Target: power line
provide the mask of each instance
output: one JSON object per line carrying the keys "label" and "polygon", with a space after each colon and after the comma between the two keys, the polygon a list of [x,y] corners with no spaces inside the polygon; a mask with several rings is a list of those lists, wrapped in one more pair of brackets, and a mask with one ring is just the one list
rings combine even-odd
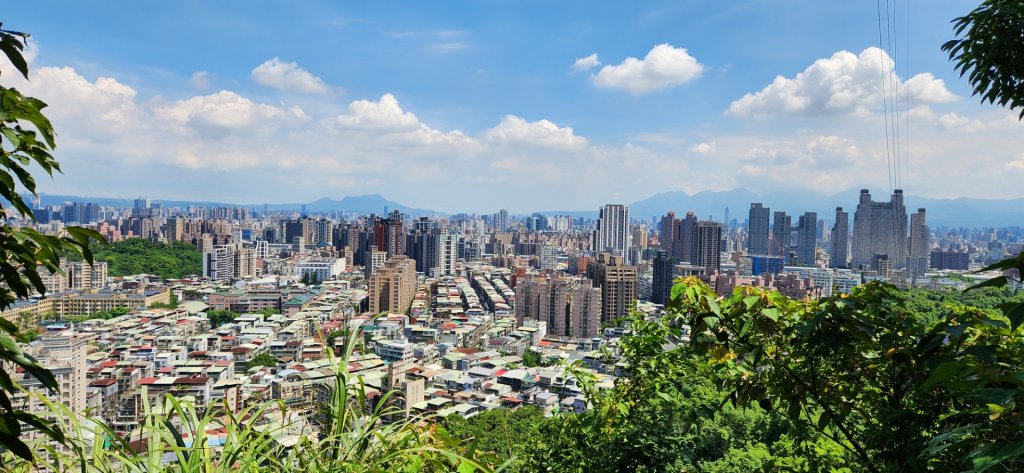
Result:
{"label": "power line", "polygon": [[885,58],[881,53],[886,42],[883,39],[881,4],[881,0],[876,0],[876,6],[878,22],[879,50],[880,51],[879,58],[882,77],[882,97],[883,112],[885,127],[885,148],[887,163],[887,169],[890,195],[893,190],[893,168],[894,170],[891,148],[891,142],[889,120],[889,110],[887,98],[885,68],[886,70]]}

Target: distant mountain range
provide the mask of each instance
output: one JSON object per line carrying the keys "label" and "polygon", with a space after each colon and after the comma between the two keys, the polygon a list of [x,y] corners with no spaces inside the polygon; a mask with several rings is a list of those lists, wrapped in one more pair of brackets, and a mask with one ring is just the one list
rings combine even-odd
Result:
{"label": "distant mountain range", "polygon": [[[806,191],[780,191],[760,195],[743,188],[729,191],[703,191],[691,195],[681,191],[664,192],[630,204],[630,213],[633,218],[646,220],[659,217],[672,210],[679,216],[691,210],[701,219],[724,220],[725,208],[729,208],[729,218],[744,222],[752,202],[760,202],[774,211],[781,210],[796,216],[808,211],[818,212],[818,219],[833,220],[835,208],[841,206],[852,214],[858,202],[859,190],[851,190],[831,195]],[[922,207],[927,209],[927,223],[933,227],[990,227],[1024,225],[1024,198],[1007,200],[964,198],[952,199],[934,199],[909,196],[904,200],[909,214]],[[305,204],[307,212],[318,213],[337,211],[359,214],[375,213],[382,216],[387,211],[397,210],[411,216],[449,215],[448,212],[409,207],[387,199],[379,194],[355,195],[336,200],[326,197]],[[243,207],[261,211],[265,206],[271,210],[299,210],[303,203],[253,204],[237,204],[197,201],[152,200],[166,207],[206,206]],[[42,205],[58,205],[64,202],[94,202],[105,206],[125,208],[133,206],[133,199],[80,197],[74,196],[41,194]],[[596,218],[596,209],[580,211],[541,211],[545,215],[568,215],[578,218]],[[888,191],[875,191],[872,198],[877,201],[888,200]]]}

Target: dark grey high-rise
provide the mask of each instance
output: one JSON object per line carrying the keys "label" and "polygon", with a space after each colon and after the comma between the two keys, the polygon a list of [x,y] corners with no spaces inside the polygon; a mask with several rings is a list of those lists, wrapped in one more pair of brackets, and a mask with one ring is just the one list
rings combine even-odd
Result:
{"label": "dark grey high-rise", "polygon": [[747,232],[747,252],[751,255],[769,255],[769,238],[771,210],[760,203],[752,203],[750,208]]}
{"label": "dark grey high-rise", "polygon": [[787,248],[792,244],[792,223],[791,216],[787,215],[784,211],[775,211],[772,231],[773,237],[776,242],[771,249],[773,255],[785,255]]}
{"label": "dark grey high-rise", "polygon": [[652,302],[659,304],[667,304],[670,299],[671,290],[674,278],[674,270],[675,260],[670,253],[664,250],[658,250],[653,261]]}
{"label": "dark grey high-rise", "polygon": [[917,212],[911,215],[910,219],[909,258],[908,267],[912,276],[919,277],[923,276],[928,267],[930,247],[930,232],[926,222],[926,209],[920,208]]}
{"label": "dark grey high-rise", "polygon": [[675,240],[673,244],[673,255],[677,260],[689,262],[695,264],[695,249],[694,230],[698,222],[697,218],[693,212],[687,212],[685,218],[678,220],[675,233]]}
{"label": "dark grey high-rise", "polygon": [[832,268],[845,268],[849,267],[848,260],[849,236],[849,213],[844,211],[842,207],[837,207],[836,210],[835,224],[832,228],[830,239],[830,246],[829,250],[830,256],[829,266]]}
{"label": "dark grey high-rise", "polygon": [[797,264],[804,266],[814,266],[816,262],[817,212],[807,212],[799,218],[797,245]]}

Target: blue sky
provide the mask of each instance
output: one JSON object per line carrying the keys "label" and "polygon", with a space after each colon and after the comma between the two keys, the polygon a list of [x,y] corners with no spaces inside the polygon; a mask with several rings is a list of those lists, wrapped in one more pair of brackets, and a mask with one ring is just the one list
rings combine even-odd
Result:
{"label": "blue sky", "polygon": [[[592,208],[609,201],[631,202],[662,191],[810,189],[831,194],[861,187],[887,188],[885,126],[879,89],[889,56],[879,57],[876,2],[766,1],[736,2],[464,2],[48,2],[45,9],[25,1],[7,6],[4,27],[30,32],[35,40],[32,84],[19,84],[7,73],[2,78],[50,102],[65,174],[41,185],[46,193],[207,199],[234,202],[284,202],[376,192],[409,205],[450,210]],[[1024,172],[1021,129],[1009,112],[979,105],[938,48],[951,34],[950,19],[973,8],[972,1],[900,1],[896,4],[897,74],[911,96],[900,148],[909,159],[908,192],[933,197],[1021,198],[1018,183]]]}

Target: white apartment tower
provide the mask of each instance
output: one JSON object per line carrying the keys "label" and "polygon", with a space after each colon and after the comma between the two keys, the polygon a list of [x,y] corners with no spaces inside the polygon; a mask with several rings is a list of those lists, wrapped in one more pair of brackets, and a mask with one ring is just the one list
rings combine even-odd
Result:
{"label": "white apartment tower", "polygon": [[595,235],[595,253],[608,253],[628,260],[628,251],[631,246],[631,234],[629,230],[629,210],[627,206],[619,204],[609,204],[601,207]]}

